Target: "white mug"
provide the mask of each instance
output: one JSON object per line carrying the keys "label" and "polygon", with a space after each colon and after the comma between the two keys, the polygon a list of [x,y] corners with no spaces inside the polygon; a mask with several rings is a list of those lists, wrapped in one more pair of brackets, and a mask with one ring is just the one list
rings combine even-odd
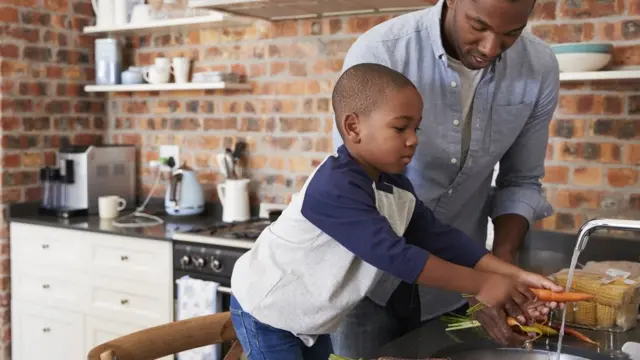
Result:
{"label": "white mug", "polygon": [[126,200],[118,196],[103,196],[99,198],[99,217],[102,219],[113,219],[119,216],[119,211],[123,210],[126,206]]}
{"label": "white mug", "polygon": [[171,65],[171,62],[169,58],[162,57],[158,57],[154,59],[154,66],[159,69],[169,69]]}
{"label": "white mug", "polygon": [[190,63],[190,59],[185,57],[176,57],[172,59],[172,70],[175,79],[175,83],[186,83],[189,81]]}

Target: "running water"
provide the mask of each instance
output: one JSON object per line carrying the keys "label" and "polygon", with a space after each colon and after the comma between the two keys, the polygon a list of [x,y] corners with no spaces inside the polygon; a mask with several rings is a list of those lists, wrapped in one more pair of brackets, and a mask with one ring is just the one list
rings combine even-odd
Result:
{"label": "running water", "polygon": [[[560,329],[559,334],[557,349],[556,360],[560,360],[561,354],[562,343],[564,334],[567,306],[572,306],[571,303],[566,303],[562,313],[562,320]],[[569,270],[566,284],[565,291],[570,291],[575,268],[580,254],[580,250],[576,249],[573,254]]]}

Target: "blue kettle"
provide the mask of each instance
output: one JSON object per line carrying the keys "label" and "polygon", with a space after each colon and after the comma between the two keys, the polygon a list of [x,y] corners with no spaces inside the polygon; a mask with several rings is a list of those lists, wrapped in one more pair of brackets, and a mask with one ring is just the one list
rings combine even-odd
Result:
{"label": "blue kettle", "polygon": [[202,187],[197,180],[196,173],[185,164],[180,167],[173,170],[170,180],[170,185],[167,189],[165,196],[165,210],[168,215],[179,216],[188,216],[201,214],[204,210],[204,192]]}

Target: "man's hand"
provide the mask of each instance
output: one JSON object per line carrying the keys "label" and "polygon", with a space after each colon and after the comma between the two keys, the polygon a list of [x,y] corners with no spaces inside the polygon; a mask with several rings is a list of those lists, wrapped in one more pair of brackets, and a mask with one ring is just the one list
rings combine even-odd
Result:
{"label": "man's hand", "polygon": [[[474,313],[475,318],[484,328],[493,340],[504,346],[520,346],[524,344],[524,342],[531,339],[530,337],[516,333],[507,323],[507,314],[503,308],[485,307]],[[472,298],[469,301],[470,307],[476,304],[477,300]],[[518,308],[517,306],[510,306],[514,310]]]}

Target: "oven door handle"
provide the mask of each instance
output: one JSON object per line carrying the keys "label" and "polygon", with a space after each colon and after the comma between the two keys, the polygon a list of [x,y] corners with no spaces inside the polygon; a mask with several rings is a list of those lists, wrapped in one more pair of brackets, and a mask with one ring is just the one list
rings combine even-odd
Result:
{"label": "oven door handle", "polygon": [[221,293],[230,294],[231,294],[231,288],[222,286],[218,286],[217,291]]}

